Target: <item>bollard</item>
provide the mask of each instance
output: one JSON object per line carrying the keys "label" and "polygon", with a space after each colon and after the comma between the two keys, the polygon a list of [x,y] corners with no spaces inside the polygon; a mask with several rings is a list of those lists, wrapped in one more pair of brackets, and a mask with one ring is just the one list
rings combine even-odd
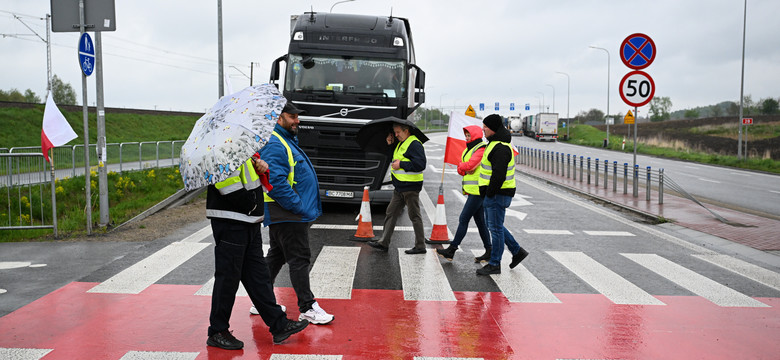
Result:
{"label": "bollard", "polygon": [[627,178],[628,180],[627,168],[628,164],[626,163],[624,163],[624,173],[623,175],[624,179],[623,194],[627,194]]}
{"label": "bollard", "polygon": [[576,181],[577,177],[577,158],[576,153],[574,156],[573,154],[573,159],[572,163],[573,169],[573,175],[572,179]]}
{"label": "bollard", "polygon": [[617,161],[614,161],[613,164],[613,192],[616,192],[617,186],[617,169],[618,165]]}
{"label": "bollard", "polygon": [[639,165],[635,165],[634,167],[632,183],[633,191],[633,197],[637,198],[638,196],[638,173]]}
{"label": "bollard", "polygon": [[608,160],[604,160],[604,189],[607,189],[608,187]]}
{"label": "bollard", "polygon": [[662,167],[659,171],[659,205],[664,203],[663,202],[663,196],[664,178],[664,170]]}
{"label": "bollard", "polygon": [[599,160],[597,157],[595,160],[595,185],[598,189],[599,183]]}
{"label": "bollard", "polygon": [[587,159],[587,184],[590,185],[591,181],[591,159],[589,156]]}
{"label": "bollard", "polygon": [[570,155],[572,154],[566,154],[566,175],[567,179],[569,179],[571,174],[570,168],[571,164],[571,159]]}
{"label": "bollard", "polygon": [[545,170],[548,172],[550,172],[551,166],[551,158],[552,156],[551,151],[547,151],[546,162],[546,166]]}
{"label": "bollard", "polygon": [[584,157],[582,156],[580,156],[580,182],[584,181],[583,180],[583,161]]}
{"label": "bollard", "polygon": [[555,152],[553,166],[554,168],[552,172],[553,174],[558,175],[558,160],[559,152]]}
{"label": "bollard", "polygon": [[647,175],[646,182],[646,201],[650,202],[651,196],[651,167],[647,166],[646,170],[647,172],[646,177]]}

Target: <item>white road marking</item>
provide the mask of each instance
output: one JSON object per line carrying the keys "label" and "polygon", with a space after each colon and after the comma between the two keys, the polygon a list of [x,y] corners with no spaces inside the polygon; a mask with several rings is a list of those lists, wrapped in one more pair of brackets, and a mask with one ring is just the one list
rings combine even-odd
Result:
{"label": "white road marking", "polygon": [[632,233],[623,231],[582,231],[588,235],[595,236],[636,236]]}
{"label": "white road marking", "polygon": [[399,263],[401,272],[402,286],[405,300],[422,301],[456,301],[447,277],[436,254],[434,249],[427,249],[426,254],[418,254],[410,255],[404,253],[405,249],[398,248]]}
{"label": "white road marking", "polygon": [[547,251],[548,254],[602,294],[612,301],[617,304],[644,305],[665,305],[665,304],[640,288],[596,261],[582,252],[573,252]]}
{"label": "white road marking", "polygon": [[197,352],[164,352],[142,351],[128,351],[124,356],[119,359],[122,360],[193,360],[198,357],[199,353]]}
{"label": "white road marking", "polygon": [[691,256],[708,262],[738,274],[780,291],[780,274],[735,258],[727,255],[718,254],[700,255],[694,255]]}
{"label": "white road marking", "polygon": [[40,359],[46,355],[54,349],[42,349],[20,348],[0,348],[0,359],[28,360],[35,360]]}
{"label": "white road marking", "polygon": [[697,179],[701,181],[713,183],[720,184],[721,182],[713,180],[703,178],[699,178]]}
{"label": "white road marking", "polygon": [[351,299],[354,279],[358,258],[361,248],[353,247],[323,246],[312,267],[310,273],[310,277],[311,289],[317,298],[328,299]]}
{"label": "white road marking", "polygon": [[[509,251],[504,251],[501,262],[502,274],[490,274],[493,280],[510,302],[527,303],[560,303],[561,301],[539,280],[525,267],[521,263],[514,269],[509,268],[512,256]],[[471,250],[475,257],[482,255],[481,250]]]}
{"label": "white road marking", "polygon": [[623,253],[622,255],[665,278],[690,291],[720,306],[729,307],[767,307],[769,306],[752,298],[714,281],[686,268],[655,254],[629,254]]}
{"label": "white road marking", "polygon": [[777,191],[769,190],[769,192],[777,194],[780,194],[780,191]]}
{"label": "white road marking", "polygon": [[526,233],[531,234],[552,235],[573,235],[573,233],[567,230],[554,230],[534,229],[523,229]]}
{"label": "white road marking", "polygon": [[305,354],[307,355],[301,354],[272,354],[269,360],[341,360],[343,356],[341,355],[313,355]]}
{"label": "white road marking", "polygon": [[[331,230],[357,230],[358,225],[348,225],[326,224],[313,224],[310,229]],[[396,226],[394,231],[413,231],[413,227],[409,226]],[[383,230],[383,225],[374,225],[373,228],[375,230],[379,230],[379,231]]]}
{"label": "white road marking", "polygon": [[90,293],[110,293],[137,294],[145,289],[210,245],[209,243],[189,242],[174,242],[154,253],[87,291]]}
{"label": "white road marking", "polygon": [[420,357],[416,356],[412,359],[417,360],[484,360],[484,358],[470,358],[450,357]]}

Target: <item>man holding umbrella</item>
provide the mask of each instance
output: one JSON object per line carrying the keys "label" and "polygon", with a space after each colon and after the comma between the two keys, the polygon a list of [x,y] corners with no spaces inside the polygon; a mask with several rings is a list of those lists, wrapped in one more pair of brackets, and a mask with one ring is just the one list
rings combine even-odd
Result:
{"label": "man holding umbrella", "polygon": [[[423,172],[427,165],[423,144],[416,134],[411,134],[412,129],[419,131],[409,120],[395,119],[399,121],[393,123],[393,134],[388,134],[386,140],[388,147],[388,152],[392,150],[391,176],[394,189],[390,202],[386,210],[382,236],[378,241],[373,241],[368,243],[371,247],[383,251],[388,251],[396,222],[405,206],[408,208],[408,214],[413,226],[415,237],[415,244],[413,248],[405,250],[405,254],[424,254],[426,251],[423,225],[419,205],[419,194],[422,189],[423,181]],[[393,136],[397,141],[393,149]],[[420,135],[427,140],[421,132]]]}

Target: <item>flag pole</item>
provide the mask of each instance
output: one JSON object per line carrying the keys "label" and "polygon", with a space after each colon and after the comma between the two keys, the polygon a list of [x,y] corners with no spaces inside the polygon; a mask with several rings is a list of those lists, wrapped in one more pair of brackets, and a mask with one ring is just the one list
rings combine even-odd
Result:
{"label": "flag pole", "polygon": [[58,237],[57,208],[56,210],[56,186],[55,169],[53,159],[53,153],[52,149],[47,150],[49,154],[49,162],[51,174],[51,193],[52,215],[52,221],[54,233],[54,238],[57,239]]}

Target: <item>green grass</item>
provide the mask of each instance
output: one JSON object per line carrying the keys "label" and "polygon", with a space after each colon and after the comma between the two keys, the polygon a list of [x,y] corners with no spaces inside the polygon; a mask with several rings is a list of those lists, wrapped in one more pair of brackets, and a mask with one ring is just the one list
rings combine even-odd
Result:
{"label": "green grass", "polygon": [[[780,161],[768,159],[759,159],[751,158],[747,160],[740,160],[733,156],[710,154],[689,150],[677,150],[664,147],[652,146],[638,142],[637,147],[637,153],[687,161],[755,170],[776,173],[780,173]],[[593,147],[602,147],[606,133],[588,125],[572,125],[569,130],[569,143],[574,144]],[[623,136],[610,134],[608,149],[629,153],[633,153],[633,139],[626,139],[625,150],[621,149]],[[565,134],[567,129],[559,128],[559,134]]]}
{"label": "green grass", "polygon": [[[158,168],[120,174],[112,172],[107,175],[110,223],[112,227],[120,224],[132,218],[183,188],[182,180],[177,168]],[[86,217],[85,180],[83,176],[56,181],[55,189],[57,201],[58,235],[63,238],[86,234]],[[21,202],[23,216],[19,216],[19,194],[11,193],[11,223],[15,225],[39,225],[42,215],[46,223],[51,224],[51,205],[49,200],[51,192],[50,186],[44,186],[42,193],[45,198],[42,211],[29,215],[28,203],[38,203],[41,199],[37,192],[33,191],[28,199]],[[0,242],[36,240],[49,240],[53,238],[53,229],[34,229],[32,230],[10,230],[0,231]],[[91,175],[91,194],[92,224],[98,224],[99,218],[97,176],[94,169]],[[9,213],[6,207],[0,210],[0,224],[9,224]],[[107,231],[93,225],[94,233]],[[29,195],[22,191],[21,196]],[[7,192],[3,187],[0,191]]]}

